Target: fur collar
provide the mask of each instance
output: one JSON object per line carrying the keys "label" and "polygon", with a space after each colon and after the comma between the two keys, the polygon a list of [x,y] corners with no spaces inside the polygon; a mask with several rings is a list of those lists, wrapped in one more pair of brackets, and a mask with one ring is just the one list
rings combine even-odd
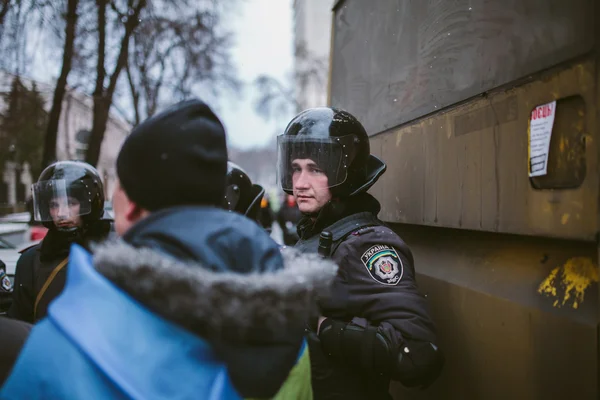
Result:
{"label": "fur collar", "polygon": [[118,239],[96,246],[94,250],[94,265],[99,272],[139,302],[163,317],[205,338],[239,342],[272,340],[288,329],[296,329],[317,314],[316,298],[326,296],[331,283],[337,272],[337,266],[331,261],[321,259],[317,254],[302,254],[291,248],[283,248],[284,268],[275,272],[256,274],[216,273],[205,269],[199,264],[181,262],[149,248],[135,248]]}

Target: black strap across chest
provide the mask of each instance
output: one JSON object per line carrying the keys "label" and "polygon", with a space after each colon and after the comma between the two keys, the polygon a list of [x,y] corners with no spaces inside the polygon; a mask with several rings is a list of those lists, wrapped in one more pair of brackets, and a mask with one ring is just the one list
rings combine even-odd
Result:
{"label": "black strap across chest", "polygon": [[[332,256],[343,241],[354,232],[370,226],[379,226],[383,223],[375,217],[372,212],[360,212],[362,213],[353,214],[337,221],[333,224],[323,229],[322,231],[329,231],[332,235],[332,244],[330,256]],[[320,232],[306,239],[302,239],[298,241],[294,248],[304,253],[317,253],[318,251]]]}

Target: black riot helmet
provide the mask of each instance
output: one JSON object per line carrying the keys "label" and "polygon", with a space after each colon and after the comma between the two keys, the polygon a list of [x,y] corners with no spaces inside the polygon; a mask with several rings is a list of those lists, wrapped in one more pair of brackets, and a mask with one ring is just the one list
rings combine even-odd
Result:
{"label": "black riot helmet", "polygon": [[[59,161],[48,166],[41,174],[37,182],[32,185],[34,216],[35,220],[41,222],[49,229],[60,228],[55,225],[52,214],[58,215],[62,213],[69,217],[80,216],[84,227],[93,221],[99,220],[103,217],[105,200],[103,183],[96,169],[87,163],[76,161]],[[68,228],[69,232],[77,228]]]}
{"label": "black riot helmet", "polygon": [[329,188],[334,196],[341,197],[353,196],[368,190],[386,170],[386,164],[378,158],[370,154],[370,148],[368,136],[362,124],[352,115],[345,111],[328,107],[306,109],[291,120],[283,135],[278,136],[278,163],[277,168],[278,180],[283,190],[290,195],[293,191],[293,163],[295,159],[310,159],[327,175]]}
{"label": "black riot helmet", "polygon": [[226,189],[224,199],[223,207],[228,210],[237,212],[242,214],[253,220],[257,220],[261,202],[264,195],[264,189],[259,184],[253,184],[245,171],[239,166],[232,162],[228,162],[226,180]]}

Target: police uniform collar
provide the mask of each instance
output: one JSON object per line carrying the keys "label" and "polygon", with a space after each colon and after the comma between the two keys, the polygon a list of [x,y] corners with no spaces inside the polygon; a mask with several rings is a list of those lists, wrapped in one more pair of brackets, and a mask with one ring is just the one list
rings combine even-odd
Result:
{"label": "police uniform collar", "polygon": [[327,203],[319,212],[316,216],[305,215],[298,224],[298,233],[301,239],[306,239],[319,233],[326,228],[347,217],[356,214],[366,212],[377,216],[381,208],[379,202],[371,195],[367,193],[361,193],[361,194],[340,200],[333,200]]}

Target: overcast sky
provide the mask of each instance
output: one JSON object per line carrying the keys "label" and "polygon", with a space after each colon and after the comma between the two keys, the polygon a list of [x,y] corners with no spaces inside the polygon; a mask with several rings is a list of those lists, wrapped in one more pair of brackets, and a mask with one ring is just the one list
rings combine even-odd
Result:
{"label": "overcast sky", "polygon": [[[228,132],[230,145],[245,148],[266,144],[275,134],[277,129],[275,122],[266,123],[254,110],[254,102],[256,94],[251,85],[254,79],[261,74],[267,74],[282,80],[289,79],[293,66],[293,19],[292,0],[239,0],[240,9],[230,22],[235,38],[235,46],[233,50],[233,60],[238,69],[239,78],[247,84],[241,96],[229,96],[221,102],[218,115],[222,118]],[[293,115],[281,116],[283,120],[290,120]]]}
{"label": "overcast sky", "polygon": [[[292,0],[237,0],[237,6],[223,19],[226,23],[225,29],[230,30],[234,36],[234,46],[232,50],[232,58],[238,72],[238,77],[244,84],[243,89],[238,95],[224,94],[215,108],[227,129],[229,144],[238,148],[247,148],[266,145],[278,132],[275,121],[267,122],[254,111],[255,91],[252,84],[256,77],[262,74],[270,75],[282,81],[290,80],[293,64],[293,17]],[[44,38],[37,34],[30,43],[34,56],[27,75],[44,82],[52,82],[58,77],[63,53],[45,44]],[[133,111],[122,109],[128,107],[129,97],[119,100],[119,108],[124,112]],[[289,121],[293,116],[280,116],[280,121]],[[121,80],[125,75],[123,71]]]}

